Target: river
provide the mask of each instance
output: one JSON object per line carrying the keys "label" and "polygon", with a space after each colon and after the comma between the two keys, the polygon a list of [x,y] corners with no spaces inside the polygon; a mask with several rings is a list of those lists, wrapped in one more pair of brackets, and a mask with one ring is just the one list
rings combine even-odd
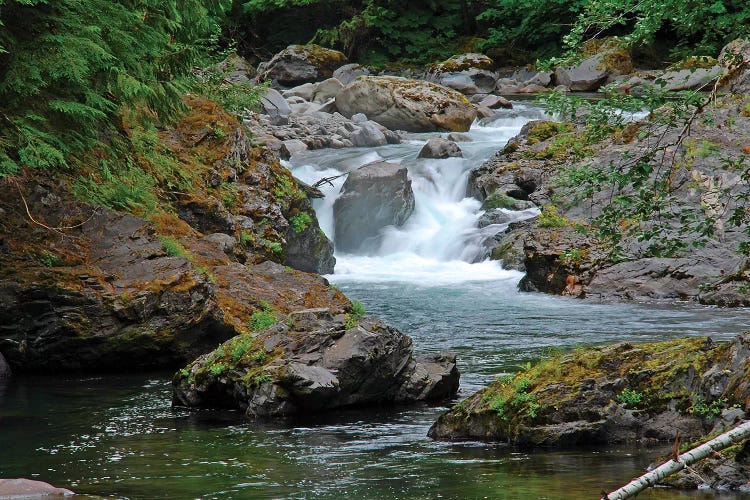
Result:
{"label": "river", "polygon": [[[235,498],[478,499],[592,499],[637,475],[664,449],[619,446],[563,451],[522,452],[501,444],[434,442],[425,436],[430,425],[445,408],[425,405],[338,411],[306,419],[263,423],[246,420],[241,413],[228,411],[190,411],[171,407],[169,372],[124,376],[90,377],[21,377],[0,390],[0,477],[28,477],[40,479],[84,493],[135,499]],[[290,165],[297,176],[311,182],[381,158],[407,164],[416,196],[416,211],[403,228],[390,229],[362,255],[337,255],[336,273],[327,277],[352,298],[360,299],[368,310],[412,336],[418,355],[447,350],[457,353],[462,376],[460,398],[553,349],[612,342],[661,340],[686,335],[709,335],[718,340],[727,339],[747,328],[748,312],[679,304],[671,305],[603,304],[516,291],[520,274],[483,259],[488,232],[502,228],[476,229],[481,204],[463,196],[468,172],[495,152],[528,120],[540,116],[540,110],[522,104],[489,127],[474,127],[469,134],[474,141],[461,143],[464,159],[415,160],[424,138],[386,147],[314,151],[294,158]],[[322,228],[331,235],[333,201],[344,178],[327,188],[327,197],[315,203]],[[704,498],[705,494],[655,490],[640,495],[640,499]],[[734,493],[719,498],[750,498]]]}

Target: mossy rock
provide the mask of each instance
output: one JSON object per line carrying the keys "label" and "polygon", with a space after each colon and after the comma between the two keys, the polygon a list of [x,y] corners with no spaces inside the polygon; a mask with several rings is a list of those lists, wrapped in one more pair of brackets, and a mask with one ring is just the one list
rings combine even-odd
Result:
{"label": "mossy rock", "polygon": [[492,58],[484,54],[476,53],[466,53],[453,56],[445,61],[430,67],[430,70],[445,73],[459,72],[471,69],[492,70],[496,67],[495,63]]}
{"label": "mossy rock", "polygon": [[500,191],[496,191],[490,195],[482,202],[482,210],[502,209],[515,210],[518,205],[519,200],[516,199]]}
{"label": "mossy rock", "polygon": [[[697,437],[704,432],[704,421],[712,415],[700,414],[698,402],[709,402],[719,410],[736,405],[750,406],[750,371],[746,360],[750,344],[750,334],[744,334],[731,343],[717,344],[707,337],[695,337],[636,345],[625,343],[610,346],[581,349],[548,357],[516,374],[502,377],[443,414],[430,430],[430,437],[442,439],[481,439],[503,441],[532,446],[557,446],[569,444],[638,440],[647,436],[653,439],[671,439],[670,419],[685,428],[683,437]],[[717,382],[723,389],[720,395],[715,392]]]}

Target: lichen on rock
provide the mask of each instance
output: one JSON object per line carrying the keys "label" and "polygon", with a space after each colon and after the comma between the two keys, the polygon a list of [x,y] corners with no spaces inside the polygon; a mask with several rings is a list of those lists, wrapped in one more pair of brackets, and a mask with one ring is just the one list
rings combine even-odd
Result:
{"label": "lichen on rock", "polygon": [[715,417],[736,406],[746,411],[750,408],[750,367],[747,362],[750,351],[750,334],[745,334],[728,343],[715,343],[704,336],[644,344],[618,344],[610,346],[586,348],[549,357],[513,375],[503,377],[458,404],[440,417],[430,430],[431,438],[452,440],[475,439],[510,442],[517,445],[550,447],[634,441],[649,443],[672,440],[677,430],[684,439],[698,438],[711,430]]}

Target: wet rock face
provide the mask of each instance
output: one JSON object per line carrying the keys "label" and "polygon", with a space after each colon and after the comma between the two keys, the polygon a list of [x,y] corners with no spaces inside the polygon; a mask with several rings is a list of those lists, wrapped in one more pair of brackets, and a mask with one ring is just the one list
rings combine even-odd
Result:
{"label": "wet rock face", "polygon": [[317,82],[331,77],[336,69],[346,63],[346,56],[341,52],[324,48],[316,45],[292,45],[275,55],[267,64],[259,76],[263,79],[271,79],[283,85],[297,85],[309,82]]}
{"label": "wet rock face", "polygon": [[333,254],[334,248],[333,244],[319,227],[316,215],[309,200],[305,200],[299,211],[294,215],[290,216],[291,223],[285,236],[286,242],[284,264],[298,270],[314,273],[333,274],[336,260]]}
{"label": "wet rock face", "polygon": [[336,106],[344,116],[351,117],[355,114],[361,113],[391,130],[403,130],[413,132],[455,131],[467,131],[476,116],[474,108],[464,96],[456,91],[433,83],[403,78],[362,76],[345,87],[336,97]]}
{"label": "wet rock face", "polygon": [[354,319],[345,315],[333,315],[328,308],[293,311],[283,323],[278,323],[255,335],[245,334],[233,339],[176,374],[173,383],[174,404],[192,406],[218,406],[243,409],[249,415],[259,417],[273,417],[322,411],[339,407],[424,400],[438,400],[451,397],[458,389],[458,374],[453,356],[445,355],[418,361],[413,358],[411,340],[398,331],[369,318]]}
{"label": "wet rock face", "polygon": [[10,378],[12,376],[12,372],[10,367],[2,354],[0,352],[0,381]]}
{"label": "wet rock face", "polygon": [[27,267],[13,276],[4,276],[0,280],[0,348],[11,366],[21,371],[118,370],[175,365],[192,358],[231,336],[231,330],[223,325],[222,314],[214,294],[214,284],[203,274],[197,272],[185,258],[169,256],[150,225],[135,217],[104,210],[84,226],[83,235],[92,236],[88,248],[90,265],[86,266]]}
{"label": "wet rock face", "polygon": [[728,417],[739,408],[741,414],[750,409],[750,368],[747,364],[750,334],[743,334],[730,343],[715,344],[709,339],[700,337],[637,345],[624,344],[586,349],[544,360],[534,367],[492,384],[461,402],[440,417],[428,434],[435,439],[459,440],[474,439],[505,441],[524,446],[558,447],[599,443],[642,442],[646,444],[673,440],[677,429],[684,440],[694,439],[724,424],[717,419],[720,414]]}
{"label": "wet rock face", "polygon": [[367,247],[377,237],[380,230],[389,225],[402,226],[414,210],[415,202],[411,182],[408,178],[406,167],[386,162],[374,162],[351,172],[341,189],[341,193],[334,204],[335,247],[341,252],[354,252]]}

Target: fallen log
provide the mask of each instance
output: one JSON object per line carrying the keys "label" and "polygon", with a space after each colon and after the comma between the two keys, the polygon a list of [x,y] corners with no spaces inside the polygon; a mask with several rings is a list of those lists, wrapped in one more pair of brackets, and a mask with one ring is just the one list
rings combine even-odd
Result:
{"label": "fallen log", "polygon": [[655,485],[667,477],[697,462],[706,458],[715,452],[719,451],[750,438],[750,421],[746,421],[705,443],[669,460],[660,466],[635,479],[618,489],[601,497],[601,500],[622,500],[633,497],[647,488]]}

